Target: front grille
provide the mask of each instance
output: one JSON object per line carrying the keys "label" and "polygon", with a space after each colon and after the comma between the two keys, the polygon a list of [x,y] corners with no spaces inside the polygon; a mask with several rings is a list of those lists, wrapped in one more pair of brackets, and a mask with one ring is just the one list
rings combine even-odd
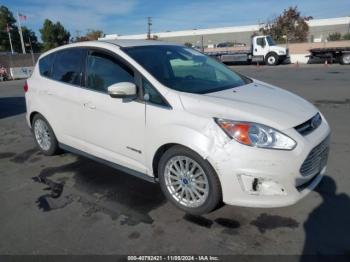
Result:
{"label": "front grille", "polygon": [[322,118],[320,114],[318,112],[317,114],[305,122],[295,127],[295,128],[300,134],[304,136],[310,133],[319,127],[322,121]]}
{"label": "front grille", "polygon": [[327,138],[323,140],[320,144],[313,148],[302,165],[300,169],[300,172],[302,176],[308,176],[313,175],[321,171],[324,166],[326,166],[328,157],[330,139],[329,135]]}

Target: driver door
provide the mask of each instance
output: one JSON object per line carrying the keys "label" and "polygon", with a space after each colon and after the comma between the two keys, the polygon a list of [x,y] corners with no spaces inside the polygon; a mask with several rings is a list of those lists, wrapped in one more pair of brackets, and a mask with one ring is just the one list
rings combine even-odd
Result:
{"label": "driver door", "polygon": [[256,39],[255,48],[254,46],[254,51],[253,55],[256,56],[265,56],[267,52],[267,49],[268,45],[267,45],[265,37],[257,37]]}
{"label": "driver door", "polygon": [[145,173],[146,169],[144,163],[144,144],[145,122],[145,105],[137,101],[137,99],[127,99],[113,98],[109,96],[107,90],[110,85],[120,82],[131,82],[136,84],[137,74],[129,67],[115,54],[98,49],[99,50],[89,50],[86,61],[86,69],[85,86],[86,90],[84,98],[84,114],[83,118],[84,132],[81,133],[86,143],[88,153],[92,153],[99,157],[141,172]]}

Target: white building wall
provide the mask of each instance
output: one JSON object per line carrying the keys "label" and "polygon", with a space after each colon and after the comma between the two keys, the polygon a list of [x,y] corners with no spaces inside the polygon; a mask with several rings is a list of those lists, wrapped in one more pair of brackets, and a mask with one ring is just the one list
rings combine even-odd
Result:
{"label": "white building wall", "polygon": [[[184,43],[188,42],[195,44],[201,41],[202,35],[205,45],[227,41],[232,41],[244,43],[249,43],[249,39],[252,33],[259,31],[259,25],[248,25],[246,26],[239,26],[205,29],[187,30],[168,32],[161,32],[153,33],[152,36],[156,36],[162,40]],[[307,22],[310,28],[310,38],[321,38],[319,37],[326,38],[330,33],[337,32],[344,34],[348,32],[350,28],[350,16],[348,17],[343,17],[323,19],[314,19]],[[114,35],[106,35],[104,39],[147,39],[147,34],[124,35],[112,34]]]}

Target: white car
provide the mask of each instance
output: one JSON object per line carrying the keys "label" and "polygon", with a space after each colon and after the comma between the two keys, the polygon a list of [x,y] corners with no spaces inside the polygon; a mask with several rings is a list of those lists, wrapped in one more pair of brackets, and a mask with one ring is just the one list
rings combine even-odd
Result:
{"label": "white car", "polygon": [[32,75],[24,86],[27,109],[27,121],[33,132],[37,145],[45,155],[52,155],[60,148],[97,160],[131,174],[159,184],[166,197],[178,207],[189,213],[198,214],[210,212],[223,202],[227,204],[252,207],[279,207],[294,204],[312,190],[320,181],[325,172],[328,155],[330,128],[324,116],[310,103],[291,93],[273,86],[244,76],[234,72],[221,63],[185,46],[156,41],[140,40],[107,40],[71,44],[51,50],[40,57]]}

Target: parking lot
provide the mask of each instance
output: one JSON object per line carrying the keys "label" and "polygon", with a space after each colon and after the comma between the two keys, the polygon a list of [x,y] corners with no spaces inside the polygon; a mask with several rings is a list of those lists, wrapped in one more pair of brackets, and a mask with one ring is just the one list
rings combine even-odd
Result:
{"label": "parking lot", "polygon": [[326,117],[332,127],[332,142],[327,175],[317,189],[300,202],[293,206],[275,209],[260,209],[225,206],[205,216],[189,216],[178,210],[166,200],[157,184],[152,184],[117,171],[88,159],[65,153],[52,157],[47,157],[39,153],[25,121],[25,104],[22,86],[24,81],[0,82],[0,254],[214,254],[218,255],[223,254],[350,254],[350,173],[350,67],[337,65],[284,65],[276,67],[234,66],[234,70],[251,77],[274,84],[302,96],[316,105]]}

